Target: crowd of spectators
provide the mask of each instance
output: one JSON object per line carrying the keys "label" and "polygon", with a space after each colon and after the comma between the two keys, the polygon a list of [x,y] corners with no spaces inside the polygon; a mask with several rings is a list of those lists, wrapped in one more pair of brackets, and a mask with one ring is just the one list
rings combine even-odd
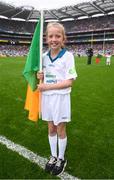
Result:
{"label": "crowd of spectators", "polygon": [[[110,51],[112,55],[113,53],[114,55],[114,44],[105,44],[105,48],[103,50],[103,44],[93,44],[92,46],[89,44],[80,44],[76,45],[69,45],[65,47],[75,55],[86,56],[86,50],[91,47],[92,47],[93,51],[93,54],[96,55],[99,53],[100,54],[102,54],[108,51]],[[29,46],[13,45],[1,45],[0,48],[0,56],[27,56],[27,55],[29,51]],[[47,49],[44,45],[43,52],[46,52],[47,50]]]}
{"label": "crowd of spectators", "polygon": [[[91,31],[102,29],[114,29],[114,15],[107,15],[109,16],[105,16],[78,20],[66,22],[61,22],[64,24],[67,33],[79,32],[81,31],[85,32],[90,30]],[[86,56],[86,49],[90,48],[91,46],[93,49],[94,55],[99,53],[101,54],[105,52],[106,51],[110,50],[111,53],[114,54],[114,45],[113,43],[103,42],[103,39],[101,43],[95,42],[94,41],[92,45],[88,42],[90,41],[86,39],[91,37],[87,36],[84,36],[84,37],[88,43],[84,43],[82,38],[78,43],[73,40],[76,40],[72,38],[69,42],[72,40],[72,43],[76,44],[74,45],[67,45],[67,48],[75,54],[78,55],[78,54]],[[4,31],[22,33],[26,34],[27,33],[33,33],[36,25],[36,23],[30,22],[16,21],[12,21],[5,19],[0,19],[0,31]],[[0,55],[11,56],[25,56],[28,54],[29,48],[28,46],[14,45],[0,45]],[[46,45],[44,48],[44,53],[46,50]],[[112,37],[110,33],[110,35],[113,40],[113,35],[112,33]],[[101,39],[105,37],[99,37]],[[44,26],[44,30],[45,32],[45,28]],[[1,32],[1,36],[2,38],[2,34]],[[106,38],[108,37],[106,34]],[[21,35],[20,38],[22,38]],[[81,43],[82,40],[83,43]],[[45,25],[46,27],[46,22]]]}
{"label": "crowd of spectators", "polygon": [[29,47],[27,46],[15,45],[17,46],[13,45],[1,45],[0,48],[0,56],[14,56],[12,57],[19,56],[26,56],[28,53]]}
{"label": "crowd of spectators", "polygon": [[27,21],[29,22],[22,21],[18,21],[5,19],[0,19],[0,31],[14,32],[17,33],[33,33],[35,28],[35,23],[31,22]]}
{"label": "crowd of spectators", "polygon": [[[60,22],[65,26],[66,32],[75,32],[90,31],[105,29],[113,29],[114,27],[114,15],[106,15],[108,16],[96,17],[89,18],[78,20],[66,22]],[[36,24],[35,22],[19,21],[3,19],[0,19],[0,30],[16,32],[25,33],[33,33],[35,28]],[[45,31],[45,27],[44,27],[44,31]],[[45,25],[43,25],[46,26],[46,22]]]}
{"label": "crowd of spectators", "polygon": [[93,54],[96,55],[99,53],[99,54],[103,54],[107,52],[108,51],[110,51],[112,55],[113,53],[114,55],[114,44],[105,43],[107,44],[103,45],[105,44],[91,44],[93,45],[89,44],[81,44],[68,46],[67,48],[75,54],[77,55],[80,54],[81,56],[85,56],[86,55],[86,51],[88,48],[92,48],[93,50]]}
{"label": "crowd of spectators", "polygon": [[68,23],[66,22],[64,22],[65,28],[66,26],[66,31],[69,32],[77,32],[90,31],[101,30],[110,29],[114,29],[114,15],[107,15],[109,16],[96,17],[92,18],[88,18],[80,20],[72,21]]}

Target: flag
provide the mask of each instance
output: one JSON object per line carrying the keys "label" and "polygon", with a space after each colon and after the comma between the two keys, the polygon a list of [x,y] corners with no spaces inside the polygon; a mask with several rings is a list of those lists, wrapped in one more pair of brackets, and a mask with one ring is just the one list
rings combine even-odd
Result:
{"label": "flag", "polygon": [[39,117],[40,105],[39,98],[40,100],[40,92],[38,92],[37,87],[38,82],[37,77],[37,71],[39,71],[41,66],[40,62],[41,58],[41,43],[40,45],[41,37],[41,19],[40,19],[36,26],[34,34],[32,40],[29,52],[27,58],[25,66],[23,73],[24,76],[28,83],[27,93],[26,98],[25,105],[25,109],[29,111],[29,114],[28,119],[32,120],[33,121],[37,121]]}
{"label": "flag", "polygon": [[38,90],[32,91],[31,87],[29,86],[31,85],[28,85],[26,98],[25,105],[25,109],[29,111],[28,119],[33,121],[37,121],[39,117],[39,109],[40,103],[39,105],[40,92],[39,94]]}
{"label": "flag", "polygon": [[37,78],[37,71],[39,71],[40,65],[40,20],[37,24],[33,37],[30,48],[27,58],[23,74],[25,78],[30,86],[32,90],[32,91],[36,90],[38,81]]}

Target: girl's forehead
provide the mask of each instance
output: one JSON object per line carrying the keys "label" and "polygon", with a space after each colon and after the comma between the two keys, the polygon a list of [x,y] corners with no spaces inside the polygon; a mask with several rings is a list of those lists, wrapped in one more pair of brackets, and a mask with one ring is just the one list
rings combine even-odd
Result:
{"label": "girl's forehead", "polygon": [[61,33],[62,35],[62,29],[59,27],[54,27],[52,26],[48,28],[48,34],[51,33]]}

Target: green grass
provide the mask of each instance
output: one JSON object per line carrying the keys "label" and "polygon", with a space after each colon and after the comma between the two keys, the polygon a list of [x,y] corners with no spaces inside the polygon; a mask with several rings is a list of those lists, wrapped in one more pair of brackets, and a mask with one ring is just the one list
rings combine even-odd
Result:
{"label": "green grass", "polygon": [[[95,64],[95,59],[94,57],[91,65],[86,65],[87,58],[76,58],[76,65],[78,76],[77,80],[74,83],[71,96],[72,98],[72,121],[67,125],[68,143],[66,154],[66,158],[68,159],[68,163],[66,170],[68,173],[81,179],[114,179],[114,106],[114,57],[110,68],[105,65],[105,59],[102,59],[99,64]],[[11,58],[0,58],[0,134],[5,136],[16,143],[22,145],[43,157],[50,157],[50,152],[47,134],[47,123],[40,121],[37,123],[30,122],[27,118],[27,112],[23,110],[26,93],[26,82],[22,75],[25,62],[25,58]],[[44,172],[41,168],[8,149],[4,146],[0,144],[0,179],[51,179],[56,178]]]}

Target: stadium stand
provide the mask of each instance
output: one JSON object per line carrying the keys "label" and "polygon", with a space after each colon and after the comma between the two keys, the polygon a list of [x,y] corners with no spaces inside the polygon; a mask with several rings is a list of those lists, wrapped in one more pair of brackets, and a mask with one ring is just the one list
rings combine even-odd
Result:
{"label": "stadium stand", "polygon": [[[50,20],[56,17],[65,27],[67,35],[67,47],[76,54],[85,55],[87,48],[92,47],[94,51],[94,54],[101,53],[101,54],[105,52],[110,50],[113,55],[114,53],[114,15],[109,13],[114,10],[114,2],[110,0],[106,0],[103,4],[102,0],[96,0],[98,1],[88,3],[78,4],[74,6],[70,7],[66,7],[56,10],[45,11],[45,20]],[[26,7],[23,15],[19,13],[20,9],[7,4],[0,3],[0,14],[4,14],[9,19],[4,19],[0,18],[0,54],[13,55],[27,55],[27,53],[33,34],[36,24],[36,22],[31,22],[26,19],[34,19],[39,17],[39,11],[34,11],[30,18],[30,12],[27,11]],[[18,18],[22,18],[26,21],[18,21],[11,19],[14,15],[18,14]],[[62,19],[71,17],[75,18],[71,21],[62,21]],[[44,35],[44,52],[46,48],[45,35]],[[98,14],[102,12],[102,16],[94,17],[94,15]],[[79,19],[84,15],[88,16],[84,19]],[[1,13],[1,6],[3,6],[4,12]],[[47,22],[45,22],[44,27],[44,32],[46,26]],[[9,14],[6,10],[9,7],[8,11],[11,10]],[[19,53],[17,52],[19,49]]]}

